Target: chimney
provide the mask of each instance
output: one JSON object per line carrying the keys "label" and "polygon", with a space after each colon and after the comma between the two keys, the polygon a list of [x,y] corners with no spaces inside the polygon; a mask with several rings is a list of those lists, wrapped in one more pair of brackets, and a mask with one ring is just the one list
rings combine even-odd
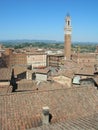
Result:
{"label": "chimney", "polygon": [[47,106],[42,108],[43,109],[42,112],[42,124],[44,124],[48,125],[49,123],[49,107]]}

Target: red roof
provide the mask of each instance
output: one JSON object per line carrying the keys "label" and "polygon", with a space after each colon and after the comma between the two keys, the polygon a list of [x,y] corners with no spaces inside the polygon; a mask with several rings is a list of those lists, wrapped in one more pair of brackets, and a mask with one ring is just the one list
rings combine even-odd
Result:
{"label": "red roof", "polygon": [[[57,129],[60,130],[60,128],[55,126],[58,125],[60,124],[57,122],[65,121],[68,119],[74,119],[78,118],[81,120],[82,118],[80,117],[84,117],[90,115],[95,114],[95,117],[93,115],[94,118],[90,118],[95,120],[98,118],[95,118],[96,116],[98,112],[98,92],[95,88],[89,87],[81,87],[77,88],[63,89],[40,91],[42,90],[31,91],[25,92],[27,91],[22,92],[18,92],[10,94],[0,96],[0,129],[3,130],[3,129],[10,130],[22,130],[29,129],[33,127],[35,127],[34,129],[36,130],[44,127],[45,129],[46,130],[49,128],[53,128],[54,125],[55,125],[54,129],[55,128],[59,128]],[[51,122],[53,125],[38,127],[36,127],[41,125],[42,109],[43,106],[48,106],[50,109],[50,113],[51,113],[53,117],[51,121]],[[70,124],[68,128],[74,128],[72,124]],[[66,127],[67,123],[64,127],[65,128]],[[84,123],[86,122],[84,121],[83,121]]]}
{"label": "red roof", "polygon": [[0,80],[10,80],[11,78],[11,69],[7,68],[1,68],[0,71]]}

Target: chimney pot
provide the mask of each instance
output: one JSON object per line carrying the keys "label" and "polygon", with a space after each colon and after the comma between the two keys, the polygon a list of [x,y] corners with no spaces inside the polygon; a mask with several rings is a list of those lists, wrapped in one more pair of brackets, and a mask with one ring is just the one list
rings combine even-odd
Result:
{"label": "chimney pot", "polygon": [[42,112],[42,123],[45,124],[49,124],[49,107],[46,106],[46,107],[41,108],[43,109]]}

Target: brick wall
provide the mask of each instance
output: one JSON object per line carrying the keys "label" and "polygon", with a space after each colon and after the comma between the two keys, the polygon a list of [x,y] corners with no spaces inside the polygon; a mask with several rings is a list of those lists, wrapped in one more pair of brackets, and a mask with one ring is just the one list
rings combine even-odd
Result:
{"label": "brick wall", "polygon": [[66,59],[70,59],[71,53],[71,35],[70,34],[66,34],[65,37],[64,50],[64,54],[66,58]]}

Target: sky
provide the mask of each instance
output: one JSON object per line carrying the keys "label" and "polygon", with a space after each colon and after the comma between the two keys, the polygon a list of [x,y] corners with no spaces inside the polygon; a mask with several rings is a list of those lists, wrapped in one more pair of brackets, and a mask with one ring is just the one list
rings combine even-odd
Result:
{"label": "sky", "polygon": [[69,13],[71,17],[72,29],[72,41],[93,42],[98,42],[98,0],[0,0],[0,40],[6,40],[25,39],[48,40],[52,40],[63,41],[64,39],[64,34],[65,18],[67,14],[68,13]]}

